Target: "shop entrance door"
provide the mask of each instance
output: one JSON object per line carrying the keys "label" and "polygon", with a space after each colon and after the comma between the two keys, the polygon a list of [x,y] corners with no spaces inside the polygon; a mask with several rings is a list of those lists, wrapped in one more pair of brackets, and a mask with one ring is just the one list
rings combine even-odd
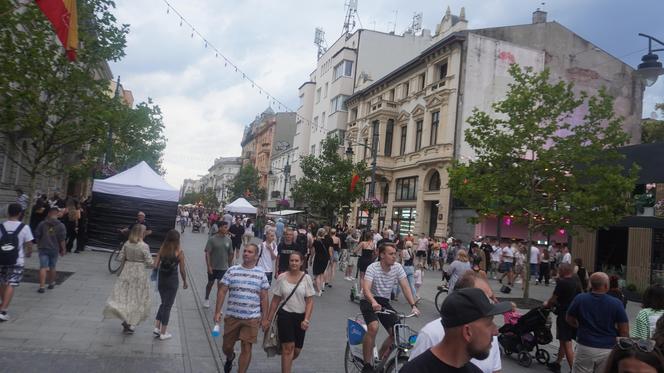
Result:
{"label": "shop entrance door", "polygon": [[438,214],[438,201],[431,201],[430,204],[429,231],[428,232],[429,237],[434,237],[437,226]]}

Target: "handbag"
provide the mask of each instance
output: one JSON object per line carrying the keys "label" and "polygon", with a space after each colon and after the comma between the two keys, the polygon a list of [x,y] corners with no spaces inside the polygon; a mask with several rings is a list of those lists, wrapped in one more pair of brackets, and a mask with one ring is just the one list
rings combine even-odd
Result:
{"label": "handbag", "polygon": [[278,330],[277,321],[279,312],[292,296],[297,289],[303,279],[306,275],[306,273],[301,276],[301,277],[291,292],[288,296],[279,306],[272,320],[268,329],[265,334],[263,341],[263,348],[266,353],[268,357],[272,357],[278,354],[281,354],[281,345],[278,334]]}

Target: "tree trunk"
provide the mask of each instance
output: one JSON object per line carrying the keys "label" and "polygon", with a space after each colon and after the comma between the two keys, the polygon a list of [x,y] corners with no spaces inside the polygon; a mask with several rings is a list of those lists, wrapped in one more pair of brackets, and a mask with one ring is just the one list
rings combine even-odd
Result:
{"label": "tree trunk", "polygon": [[532,214],[529,214],[528,233],[528,239],[527,244],[526,257],[524,260],[525,274],[525,278],[522,279],[524,285],[523,294],[523,298],[525,299],[529,298],[529,290],[530,268],[530,258],[532,246],[533,229],[532,218]]}

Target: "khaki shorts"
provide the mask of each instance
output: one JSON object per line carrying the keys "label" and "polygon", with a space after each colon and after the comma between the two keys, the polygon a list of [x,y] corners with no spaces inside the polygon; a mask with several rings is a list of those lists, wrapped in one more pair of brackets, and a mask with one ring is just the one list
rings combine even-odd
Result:
{"label": "khaki shorts", "polygon": [[258,330],[260,326],[260,319],[241,319],[230,317],[226,317],[224,320],[223,343],[223,348],[228,350],[232,349],[238,340],[249,343],[255,344],[257,341]]}

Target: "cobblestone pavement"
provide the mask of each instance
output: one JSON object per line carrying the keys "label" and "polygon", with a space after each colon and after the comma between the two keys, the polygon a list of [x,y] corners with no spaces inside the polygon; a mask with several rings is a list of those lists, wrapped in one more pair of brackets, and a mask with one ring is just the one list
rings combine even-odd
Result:
{"label": "cobblestone pavement", "polygon": [[[37,294],[37,284],[23,283],[17,288],[10,310],[11,321],[0,323],[0,372],[217,372],[222,366],[221,340],[209,337],[213,308],[205,309],[202,305],[206,278],[203,249],[207,235],[187,232],[183,236],[190,287],[187,291],[180,288],[172,314],[169,330],[175,337],[168,341],[155,340],[152,336],[152,319],[139,325],[136,334],[129,336],[122,334],[119,320],[103,320],[102,311],[116,277],[106,269],[108,253],[87,251],[82,254],[70,254],[58,261],[58,269],[74,272],[63,284],[43,294]],[[294,372],[313,373],[344,373],[343,361],[346,319],[359,313],[358,304],[349,301],[350,284],[338,273],[333,288],[327,290],[322,298],[316,297],[311,327],[307,334],[304,349],[294,365]],[[421,318],[409,319],[409,325],[416,330],[437,316],[433,302],[440,274],[427,271],[422,289]],[[279,372],[279,358],[267,358],[261,347],[260,343],[254,347],[250,372]],[[503,372],[542,372],[547,370],[536,362],[529,368],[519,367],[512,358],[503,358]],[[537,286],[530,292],[533,298],[545,300],[554,288]],[[26,268],[38,268],[38,258],[34,256],[26,260]],[[632,320],[638,309],[638,305],[630,303],[628,310]],[[406,303],[396,303],[397,310],[408,311]],[[552,353],[557,349],[555,342],[545,348]],[[155,314],[158,304],[158,296],[155,292],[153,303]],[[520,288],[515,288],[512,297],[520,296]],[[492,285],[497,292],[499,284],[492,280]],[[380,341],[386,335],[381,330]],[[496,321],[499,325],[503,321],[497,317]],[[213,290],[212,301],[217,293]]]}

